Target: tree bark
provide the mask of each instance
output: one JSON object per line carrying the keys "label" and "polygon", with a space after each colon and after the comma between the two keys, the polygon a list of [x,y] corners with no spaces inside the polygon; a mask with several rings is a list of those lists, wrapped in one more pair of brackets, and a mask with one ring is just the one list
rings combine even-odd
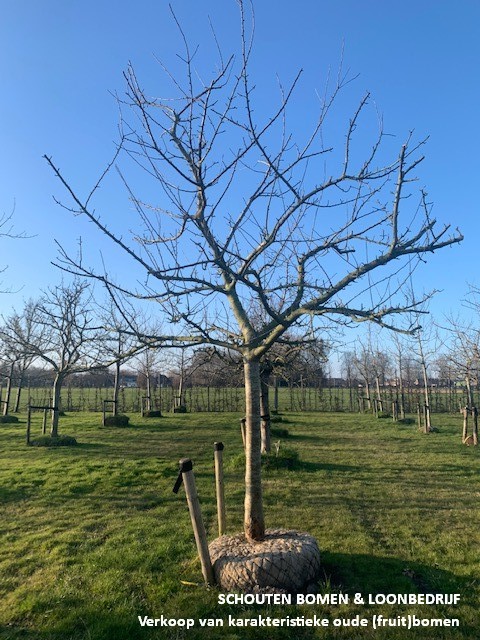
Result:
{"label": "tree bark", "polygon": [[265,530],[261,478],[261,440],[260,417],[260,364],[258,360],[244,359],[244,366],[246,409],[246,439],[245,508],[244,532],[248,541],[260,541],[264,538]]}
{"label": "tree bark", "polygon": [[115,364],[114,389],[113,387],[113,415],[115,416],[119,414],[118,408],[118,404],[120,384],[120,361],[117,361]]}
{"label": "tree bark", "polygon": [[59,373],[57,373],[54,380],[53,389],[52,407],[51,416],[51,430],[50,434],[52,438],[58,437],[58,429],[60,405],[60,400],[61,390],[63,383],[64,377]]}
{"label": "tree bark", "polygon": [[23,387],[24,377],[24,371],[20,371],[20,377],[18,382],[18,386],[16,396],[14,408],[14,413],[17,413],[19,410],[21,396],[21,392]]}
{"label": "tree bark", "polygon": [[365,377],[365,387],[366,393],[367,407],[370,412],[372,410],[372,406],[370,390],[370,385],[368,380],[369,379]]}
{"label": "tree bark", "polygon": [[468,405],[470,408],[474,406],[474,403],[473,394],[470,376],[469,372],[467,372],[465,376],[466,387],[467,391],[467,401]]}
{"label": "tree bark", "polygon": [[6,395],[5,400],[3,406],[3,414],[4,416],[8,415],[9,411],[9,407],[11,395],[13,375],[14,369],[14,364],[12,361],[10,368],[7,385],[6,391]]}
{"label": "tree bark", "polygon": [[277,413],[279,409],[279,382],[277,374],[274,379],[274,409]]}
{"label": "tree bark", "polygon": [[425,405],[427,408],[425,412],[425,432],[429,432],[431,428],[430,411],[430,403],[428,381],[427,370],[425,361],[422,353],[422,371],[423,373],[424,387]]}
{"label": "tree bark", "polygon": [[381,412],[383,412],[383,402],[380,389],[380,377],[377,373],[375,377],[376,386],[378,409]]}
{"label": "tree bark", "polygon": [[271,446],[270,429],[271,423],[269,405],[269,390],[268,381],[271,373],[271,369],[262,368],[260,375],[260,404],[261,426],[261,453],[269,453]]}
{"label": "tree bark", "polygon": [[404,394],[403,379],[401,359],[399,359],[399,385],[400,407],[400,417],[402,420],[405,419],[405,399]]}

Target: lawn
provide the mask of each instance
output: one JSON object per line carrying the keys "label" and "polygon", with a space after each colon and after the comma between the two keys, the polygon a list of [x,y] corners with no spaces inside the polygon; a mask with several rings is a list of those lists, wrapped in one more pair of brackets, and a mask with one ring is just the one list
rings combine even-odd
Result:
{"label": "lawn", "polygon": [[[172,493],[180,458],[191,456],[209,540],[217,537],[213,469],[213,441],[223,440],[228,533],[242,529],[243,499],[239,414],[176,414],[157,419],[143,419],[132,413],[129,428],[102,428],[100,413],[71,413],[61,419],[60,432],[77,437],[78,447],[48,449],[25,446],[25,415],[19,425],[0,425],[0,595],[0,638],[36,640],[130,640],[140,638],[191,639],[296,638],[389,639],[477,639],[480,635],[478,609],[480,592],[479,543],[479,449],[461,445],[461,416],[440,415],[433,420],[440,432],[423,435],[415,427],[365,415],[285,413],[276,428],[288,429],[288,437],[273,435],[281,454],[293,449],[300,457],[291,469],[269,463],[263,472],[267,527],[285,527],[306,531],[316,536],[324,559],[321,592],[348,594],[349,605],[218,605],[218,590],[204,588],[183,489],[176,495]],[[408,593],[460,593],[459,605],[355,605],[354,594],[399,594]],[[321,616],[330,620],[329,628],[241,628],[228,625],[228,615],[236,619],[263,616],[286,618]],[[386,628],[373,630],[370,621],[376,613],[391,619],[410,614],[425,619],[459,618],[459,628]],[[161,617],[196,619],[194,628],[144,628],[137,616]],[[369,619],[368,627],[333,627],[333,619],[355,620],[356,615]],[[201,629],[199,618],[221,619],[223,627]],[[40,414],[32,430],[40,431]]]}

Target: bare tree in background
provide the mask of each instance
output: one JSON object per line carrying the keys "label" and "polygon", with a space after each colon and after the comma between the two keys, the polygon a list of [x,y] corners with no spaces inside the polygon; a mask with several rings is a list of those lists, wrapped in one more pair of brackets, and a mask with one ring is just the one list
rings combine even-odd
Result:
{"label": "bare tree in background", "polygon": [[396,380],[395,380],[397,392],[397,400],[399,404],[399,411],[401,420],[405,419],[405,386],[404,382],[405,378],[405,361],[408,357],[408,352],[406,355],[406,345],[401,334],[396,333],[392,333],[392,357],[396,374],[395,376]]}
{"label": "bare tree in background", "polygon": [[121,375],[121,367],[140,350],[144,348],[142,338],[145,328],[142,317],[140,322],[137,314],[131,309],[130,317],[128,323],[125,320],[124,309],[120,310],[112,301],[105,312],[101,314],[101,321],[106,331],[102,346],[102,358],[114,363],[114,382],[112,399],[113,401],[113,415],[118,415],[119,398]]}
{"label": "bare tree in background", "polygon": [[372,408],[372,399],[371,386],[374,375],[374,369],[372,361],[372,353],[369,345],[365,344],[359,339],[359,344],[352,354],[351,359],[351,363],[354,374],[362,380],[365,391],[365,395],[363,399],[367,401],[367,408],[370,412]]}
{"label": "bare tree in background", "polygon": [[47,290],[43,296],[34,304],[32,320],[34,331],[29,334],[23,331],[20,324],[13,335],[26,354],[42,361],[53,369],[55,376],[52,390],[51,437],[58,437],[58,431],[61,389],[66,377],[73,373],[81,373],[97,368],[102,360],[100,355],[104,334],[93,311],[93,300],[88,282],[75,279],[71,284],[62,284]]}
{"label": "bare tree in background", "polygon": [[[146,288],[133,290],[113,281],[105,271],[95,272],[64,250],[59,261],[65,269],[102,280],[111,290],[158,301],[172,323],[172,339],[193,345],[208,344],[239,352],[243,359],[246,406],[245,534],[248,540],[262,540],[265,530],[261,482],[260,371],[262,357],[292,328],[307,337],[314,321],[371,322],[394,328],[396,317],[417,306],[403,295],[403,273],[408,275],[425,256],[462,240],[459,231],[449,236],[448,225],[439,229],[424,191],[414,191],[415,172],[422,160],[421,143],[414,143],[410,134],[393,157],[387,158],[389,142],[380,126],[366,150],[356,136],[363,124],[369,130],[369,94],[363,95],[346,125],[338,147],[328,140],[328,126],[335,102],[350,80],[341,74],[329,95],[319,105],[318,116],[307,135],[298,130],[298,122],[289,120],[289,107],[298,96],[301,73],[286,87],[280,86],[276,105],[271,99],[269,115],[255,104],[257,79],[251,78],[252,39],[244,6],[240,0],[241,27],[238,55],[219,56],[210,78],[196,68],[198,52],[177,22],[183,42],[183,77],[161,67],[160,99],[143,89],[132,67],[125,72],[126,96],[122,102],[121,138],[114,158],[90,193],[81,197],[49,156],[44,156],[71,198],[70,210],[85,217],[146,272]],[[139,216],[136,234],[130,239],[107,224],[108,214],[95,212],[94,196],[114,165]],[[153,191],[142,183],[138,190],[128,176],[132,167],[154,181]],[[262,324],[252,321],[261,308]]]}
{"label": "bare tree in background", "polygon": [[424,400],[424,414],[425,418],[424,425],[424,430],[426,434],[432,430],[431,417],[431,388],[429,371],[433,365],[435,358],[441,347],[441,343],[436,328],[431,321],[425,321],[418,329],[413,337],[413,347],[415,354],[415,359],[420,367],[422,381]]}
{"label": "bare tree in background", "polygon": [[470,408],[475,406],[473,391],[473,385],[478,387],[478,383],[480,370],[480,330],[472,323],[466,324],[458,318],[450,318],[447,327],[452,339],[450,340],[446,357],[457,377],[464,381],[467,395],[467,403]]}
{"label": "bare tree in background", "polygon": [[3,319],[3,324],[0,328],[0,337],[2,354],[8,365],[9,372],[7,376],[7,391],[3,406],[3,415],[7,415],[10,408],[11,393],[13,377],[16,369],[17,377],[17,393],[14,408],[14,412],[18,411],[23,384],[26,371],[32,364],[35,358],[18,340],[16,336],[20,335],[24,336],[27,342],[32,342],[36,333],[35,328],[34,316],[35,312],[35,303],[29,300],[25,305],[21,313],[14,312],[9,316]]}

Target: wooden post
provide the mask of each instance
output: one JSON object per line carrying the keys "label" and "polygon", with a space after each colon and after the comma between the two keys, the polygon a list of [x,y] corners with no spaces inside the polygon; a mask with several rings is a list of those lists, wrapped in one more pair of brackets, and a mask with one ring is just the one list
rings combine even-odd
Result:
{"label": "wooden post", "polygon": [[394,422],[398,421],[398,402],[399,401],[395,400],[393,401],[392,402],[392,418]]}
{"label": "wooden post", "polygon": [[468,435],[468,406],[465,406],[462,411],[463,413],[463,422],[462,439],[462,443],[464,443]]}
{"label": "wooden post", "polygon": [[478,445],[478,411],[476,407],[472,407],[472,411],[471,409],[473,420],[473,428],[472,432],[473,438],[473,445],[476,446]]}
{"label": "wooden post", "polygon": [[244,450],[245,450],[246,426],[246,419],[245,417],[241,419],[240,418],[240,423],[241,433],[243,445]]}
{"label": "wooden post", "polygon": [[110,404],[114,406],[113,413],[115,415],[117,415],[117,400],[104,399],[102,405],[103,403],[102,416],[102,426],[106,427],[106,419],[107,405]]}
{"label": "wooden post", "polygon": [[430,429],[430,407],[426,404],[424,404],[424,433],[429,433]]}
{"label": "wooden post", "polygon": [[431,408],[429,404],[427,404],[425,408],[426,414],[426,424],[425,431],[426,433],[431,432],[432,428],[431,421]]}
{"label": "wooden post", "polygon": [[420,403],[418,403],[417,406],[417,411],[418,429],[421,430],[422,428],[421,409]]}
{"label": "wooden post", "polygon": [[269,453],[271,449],[271,438],[270,427],[271,419],[269,414],[261,415],[261,443],[262,453]]}
{"label": "wooden post", "polygon": [[31,411],[30,404],[28,405],[27,414],[27,420],[26,439],[26,444],[30,446],[30,439],[31,419]]}
{"label": "wooden post", "polygon": [[43,410],[43,415],[42,434],[45,435],[46,435],[47,431],[47,416],[48,410],[49,409],[45,408]]}
{"label": "wooden post", "polygon": [[181,459],[179,476],[173,490],[177,494],[182,482],[184,483],[190,515],[192,523],[197,549],[201,563],[203,577],[207,585],[213,585],[215,582],[209,551],[206,533],[201,514],[200,505],[197,493],[193,471],[193,464],[191,459]]}
{"label": "wooden post", "polygon": [[214,453],[215,469],[216,487],[217,509],[219,536],[222,536],[226,530],[226,520],[225,505],[224,486],[223,463],[223,454],[224,446],[222,442],[214,442]]}

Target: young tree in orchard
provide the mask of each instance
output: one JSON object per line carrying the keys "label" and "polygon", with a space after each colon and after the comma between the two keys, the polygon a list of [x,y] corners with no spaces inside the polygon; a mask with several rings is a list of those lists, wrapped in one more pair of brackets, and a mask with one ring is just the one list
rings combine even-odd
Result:
{"label": "young tree in orchard", "polygon": [[480,370],[480,332],[478,328],[471,323],[467,324],[458,318],[449,318],[447,327],[451,337],[446,355],[447,361],[458,378],[462,379],[465,385],[468,407],[475,407],[473,387],[478,387],[479,374]]}
{"label": "young tree in orchard", "polygon": [[[17,380],[17,389],[14,407],[14,412],[18,412],[26,373],[37,358],[35,351],[41,348],[44,335],[36,323],[37,303],[33,300],[28,300],[20,312],[14,311],[8,316],[4,318],[0,331],[0,339],[2,343],[3,353],[7,354],[11,364],[15,365]],[[8,412],[10,401],[10,391],[7,391],[7,395],[4,405],[4,414]],[[11,369],[8,384],[11,388],[12,369]]]}
{"label": "young tree in orchard", "polygon": [[[179,330],[170,332],[173,339],[193,345],[210,344],[238,352],[243,359],[246,409],[245,534],[248,540],[261,541],[265,531],[261,482],[260,375],[262,357],[290,330],[308,335],[312,322],[334,320],[349,323],[371,321],[387,327],[413,306],[402,294],[402,273],[409,274],[416,264],[434,251],[459,242],[463,236],[438,226],[424,192],[414,196],[414,174],[422,160],[421,143],[415,144],[410,134],[393,157],[387,158],[389,143],[381,127],[366,146],[357,136],[363,126],[370,132],[368,93],[360,99],[337,142],[329,141],[329,126],[335,102],[347,88],[348,79],[340,77],[329,98],[319,104],[318,114],[308,134],[295,118],[290,131],[289,109],[307,98],[300,94],[301,73],[268,104],[256,103],[256,86],[263,80],[250,74],[253,46],[243,5],[240,1],[241,27],[237,55],[219,55],[207,80],[205,64],[180,27],[183,44],[183,75],[170,73],[160,64],[157,95],[142,87],[132,66],[125,71],[126,96],[122,101],[121,137],[114,158],[91,192],[80,195],[49,156],[45,158],[71,197],[70,211],[83,215],[146,272],[145,290],[129,291],[103,271],[94,272],[64,250],[60,259],[68,270],[98,278],[115,291],[156,300]],[[114,229],[117,212],[96,212],[93,203],[98,187],[103,184],[114,164],[139,217],[136,233],[128,240],[123,231]],[[146,174],[137,187],[129,178],[130,168],[138,175],[139,166]],[[146,188],[148,177],[155,183]]]}
{"label": "young tree in orchard", "polygon": [[139,351],[143,348],[143,343],[141,337],[145,331],[144,321],[142,317],[132,309],[130,309],[130,319],[127,324],[124,315],[124,310],[119,308],[112,302],[105,311],[100,315],[100,319],[106,331],[102,345],[102,358],[114,363],[114,380],[112,397],[113,405],[113,415],[116,416],[119,412],[119,398],[121,382],[121,367]]}
{"label": "young tree in orchard", "polygon": [[[367,408],[370,412],[372,408],[372,399],[371,386],[374,376],[374,369],[372,359],[372,352],[369,345],[364,344],[360,339],[357,347],[351,354],[351,363],[355,376],[358,376],[362,382],[365,390],[365,394],[364,398],[367,402]],[[363,400],[361,405],[363,408]]]}
{"label": "young tree in orchard", "polygon": [[47,290],[44,294],[33,306],[32,324],[34,329],[31,333],[25,333],[19,324],[14,332],[14,336],[19,346],[30,356],[40,360],[54,371],[54,379],[52,391],[51,436],[58,437],[59,412],[61,389],[67,376],[73,373],[82,373],[99,367],[101,347],[105,333],[100,327],[93,311],[93,301],[88,281],[75,280],[70,284],[62,284]]}

